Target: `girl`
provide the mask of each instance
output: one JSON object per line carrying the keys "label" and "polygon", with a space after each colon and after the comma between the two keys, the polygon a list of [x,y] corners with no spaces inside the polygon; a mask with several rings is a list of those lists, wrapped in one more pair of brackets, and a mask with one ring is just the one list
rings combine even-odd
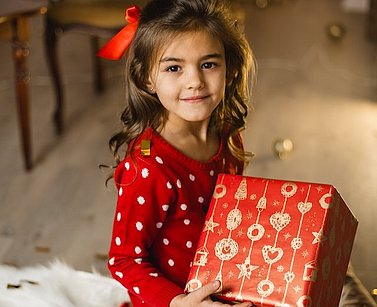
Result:
{"label": "girl", "polygon": [[[126,106],[121,117],[123,129],[110,139],[110,146],[118,164],[113,178],[119,191],[109,258],[109,269],[113,276],[128,289],[133,306],[229,306],[211,300],[209,296],[217,291],[221,284],[216,281],[188,295],[184,294],[185,284],[214,187],[218,173],[241,174],[250,155],[244,151],[240,133],[245,127],[248,97],[248,78],[253,66],[251,51],[246,40],[229,16],[223,0],[151,0],[140,13],[136,6],[127,10],[128,25],[101,50],[100,55],[107,57],[118,58],[125,52],[126,90]],[[126,155],[122,162],[120,150],[126,146]],[[239,306],[250,306],[246,303]]]}

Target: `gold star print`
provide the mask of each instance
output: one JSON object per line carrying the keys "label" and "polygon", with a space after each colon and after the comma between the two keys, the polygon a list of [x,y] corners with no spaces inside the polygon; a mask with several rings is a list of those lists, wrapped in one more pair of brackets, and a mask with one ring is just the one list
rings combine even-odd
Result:
{"label": "gold star print", "polygon": [[322,229],[318,232],[312,232],[312,233],[314,237],[313,242],[312,240],[312,244],[318,243],[323,244],[323,242],[327,240],[326,236],[323,235],[323,231]]}
{"label": "gold star print", "polygon": [[206,232],[204,231],[209,231],[214,232],[214,228],[220,225],[221,224],[213,222],[213,218],[211,215],[211,218],[207,221],[205,223],[205,227],[203,231]]}
{"label": "gold star print", "polygon": [[249,280],[252,273],[252,271],[256,270],[259,266],[254,266],[249,263],[247,262],[249,261],[245,261],[245,263],[241,264],[236,264],[236,265],[240,271],[238,278],[239,279],[242,277],[247,277]]}
{"label": "gold star print", "polygon": [[307,249],[305,249],[301,254],[304,259],[308,257],[309,255],[309,253]]}
{"label": "gold star print", "polygon": [[238,229],[237,236],[238,237],[240,237],[244,235],[244,233],[242,229],[240,229],[239,231]]}
{"label": "gold star print", "polygon": [[302,291],[302,288],[298,285],[297,285],[293,288],[296,294]]}
{"label": "gold star print", "polygon": [[324,188],[323,187],[319,185],[319,186],[316,187],[316,188],[319,194]]}

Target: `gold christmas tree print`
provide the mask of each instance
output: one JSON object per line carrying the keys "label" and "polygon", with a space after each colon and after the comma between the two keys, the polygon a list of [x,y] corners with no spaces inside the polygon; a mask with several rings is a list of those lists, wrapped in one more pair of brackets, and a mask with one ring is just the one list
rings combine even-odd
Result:
{"label": "gold christmas tree print", "polygon": [[246,178],[243,178],[235,194],[234,198],[238,200],[245,200],[247,197],[247,185]]}

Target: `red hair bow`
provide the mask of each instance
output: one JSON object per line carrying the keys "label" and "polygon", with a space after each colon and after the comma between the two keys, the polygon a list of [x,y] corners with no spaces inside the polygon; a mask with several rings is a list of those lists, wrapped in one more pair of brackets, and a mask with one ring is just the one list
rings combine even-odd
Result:
{"label": "red hair bow", "polygon": [[101,48],[97,54],[99,56],[111,60],[118,60],[122,57],[124,53],[131,43],[137,29],[139,22],[139,18],[141,11],[138,6],[133,6],[125,10],[125,20],[129,23],[121,30],[109,41]]}

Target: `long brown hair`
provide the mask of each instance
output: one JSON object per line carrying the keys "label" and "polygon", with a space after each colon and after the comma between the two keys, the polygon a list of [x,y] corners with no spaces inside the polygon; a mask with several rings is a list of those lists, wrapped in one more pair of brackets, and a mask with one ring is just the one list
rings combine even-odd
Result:
{"label": "long brown hair", "polygon": [[125,107],[121,117],[123,128],[109,140],[109,145],[118,165],[121,159],[119,152],[123,145],[128,146],[132,140],[142,133],[148,127],[157,128],[164,124],[166,117],[164,108],[156,95],[151,93],[147,87],[151,71],[161,49],[168,41],[184,32],[199,31],[205,31],[222,42],[225,50],[226,64],[226,85],[224,99],[214,111],[211,117],[210,125],[226,138],[228,147],[232,154],[241,161],[247,162],[249,155],[243,149],[241,144],[236,139],[240,132],[245,128],[248,111],[250,76],[254,75],[254,63],[251,50],[246,39],[237,26],[237,22],[231,18],[228,9],[229,5],[223,0],[151,0],[143,9],[140,18],[139,25],[134,38],[125,55]]}

